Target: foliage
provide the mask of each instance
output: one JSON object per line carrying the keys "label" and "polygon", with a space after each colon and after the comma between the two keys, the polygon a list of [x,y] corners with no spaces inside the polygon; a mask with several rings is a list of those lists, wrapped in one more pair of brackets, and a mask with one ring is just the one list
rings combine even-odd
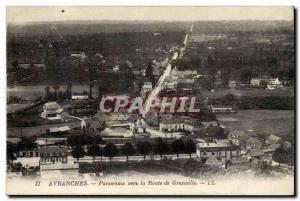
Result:
{"label": "foliage", "polygon": [[108,142],[110,143],[107,143],[103,150],[104,155],[110,158],[110,162],[112,158],[112,157],[116,156],[118,154],[118,150],[114,143]]}
{"label": "foliage", "polygon": [[196,152],[196,145],[193,140],[188,140],[185,144],[185,153],[186,153],[190,155],[190,159],[191,158],[191,154]]}
{"label": "foliage", "polygon": [[172,150],[177,156],[178,159],[180,153],[184,153],[185,147],[185,146],[184,142],[180,139],[177,139],[173,141],[171,145],[172,146]]}
{"label": "foliage", "polygon": [[7,160],[16,160],[17,158],[16,156],[18,151],[17,146],[15,143],[7,142]]}
{"label": "foliage", "polygon": [[145,141],[141,143],[138,143],[137,148],[138,146],[138,152],[144,156],[144,160],[146,156],[146,155],[150,153],[152,150],[152,146],[150,142]]}
{"label": "foliage", "polygon": [[87,150],[87,154],[88,156],[92,156],[93,158],[94,161],[96,156],[100,156],[102,155],[102,151],[101,146],[100,148],[98,144],[90,144],[92,145],[88,145]]}
{"label": "foliage", "polygon": [[166,154],[169,150],[168,144],[164,142],[161,138],[158,138],[156,143],[155,145],[154,152],[155,154],[159,154],[161,157],[161,161],[162,159],[162,155]]}
{"label": "foliage", "polygon": [[82,146],[81,145],[77,145],[73,147],[72,148],[72,156],[77,159],[78,162],[79,160],[79,158],[81,158],[85,156],[85,151],[84,151]]}
{"label": "foliage", "polygon": [[286,149],[285,150],[283,146],[281,146],[277,149],[276,149],[272,156],[273,160],[279,163],[282,163],[292,165],[294,164],[294,157],[293,148]]}
{"label": "foliage", "polygon": [[18,151],[19,150],[32,150],[32,149],[36,148],[36,138],[34,137],[21,137],[21,139],[17,144]]}
{"label": "foliage", "polygon": [[131,143],[130,142],[126,142],[123,146],[121,152],[122,150],[122,155],[123,153],[126,157],[127,155],[127,162],[128,160],[128,156],[135,154],[135,149]]}

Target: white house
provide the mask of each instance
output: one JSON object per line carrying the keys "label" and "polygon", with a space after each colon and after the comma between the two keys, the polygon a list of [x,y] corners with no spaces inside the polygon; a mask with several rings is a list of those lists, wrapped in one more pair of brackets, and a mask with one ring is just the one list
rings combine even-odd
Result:
{"label": "white house", "polygon": [[165,82],[164,85],[164,89],[167,90],[177,90],[177,82],[175,81],[171,81],[173,82]]}
{"label": "white house", "polygon": [[175,118],[172,118],[168,119],[163,119],[159,124],[159,129],[160,131],[177,132],[181,130],[189,131],[193,133],[194,130],[203,126],[201,122],[194,119]]}
{"label": "white house", "polygon": [[142,87],[141,93],[147,93],[151,91],[152,91],[153,87],[152,89],[152,83],[150,82],[144,82],[144,85]]}
{"label": "white house", "polygon": [[65,146],[46,146],[40,148],[40,169],[43,170],[51,170],[70,169],[78,169],[79,167],[79,165],[80,164],[72,162],[74,163],[68,161],[68,148]]}
{"label": "white house", "polygon": [[113,71],[116,72],[120,71],[120,66],[117,64],[113,66]]}
{"label": "white house", "polygon": [[74,100],[88,100],[88,96],[86,95],[72,95],[71,99]]}
{"label": "white house", "polygon": [[61,118],[61,114],[63,110],[60,105],[56,102],[47,102],[46,104],[45,102],[43,113],[42,112],[41,116],[50,120],[62,119]]}
{"label": "white house", "polygon": [[267,86],[268,89],[271,89],[282,88],[283,86],[282,82],[277,78],[272,78],[269,80],[269,84]]}
{"label": "white house", "polygon": [[201,160],[206,160],[210,157],[215,157],[219,160],[225,163],[226,162],[231,159],[240,157],[241,150],[239,145],[232,144],[228,139],[223,139],[219,140],[214,140],[211,142],[201,142],[196,145],[196,151],[197,157]]}
{"label": "white house", "polygon": [[259,87],[260,86],[260,82],[263,80],[260,78],[252,78],[250,81],[250,85],[253,87]]}
{"label": "white house", "polygon": [[237,86],[237,82],[234,80],[229,80],[228,86],[230,87],[228,88],[235,88]]}
{"label": "white house", "polygon": [[78,58],[82,60],[85,60],[87,56],[86,55],[84,52],[74,52],[73,54],[72,52],[70,56],[76,58]]}

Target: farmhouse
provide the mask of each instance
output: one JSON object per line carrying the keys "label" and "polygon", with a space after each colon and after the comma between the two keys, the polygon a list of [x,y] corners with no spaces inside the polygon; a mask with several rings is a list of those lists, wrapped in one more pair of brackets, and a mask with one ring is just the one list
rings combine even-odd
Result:
{"label": "farmhouse", "polygon": [[43,116],[48,119],[53,120],[57,119],[61,119],[61,114],[63,110],[59,104],[56,103],[58,102],[48,102],[46,103],[45,103],[44,107]]}
{"label": "farmhouse", "polygon": [[198,143],[196,146],[196,150],[197,158],[198,158],[203,161],[206,161],[209,157],[214,156],[219,160],[223,162],[225,162],[233,158],[239,158],[241,149],[239,145],[235,145],[231,143],[228,139],[219,139],[221,140],[216,140]]}
{"label": "farmhouse", "polygon": [[43,164],[56,163],[58,162],[63,163],[67,163],[68,161],[68,150],[66,146],[46,146],[40,148],[40,161],[41,165]]}
{"label": "farmhouse", "polygon": [[246,149],[249,150],[261,150],[263,147],[263,142],[259,139],[252,137],[251,137],[247,140],[246,145]]}

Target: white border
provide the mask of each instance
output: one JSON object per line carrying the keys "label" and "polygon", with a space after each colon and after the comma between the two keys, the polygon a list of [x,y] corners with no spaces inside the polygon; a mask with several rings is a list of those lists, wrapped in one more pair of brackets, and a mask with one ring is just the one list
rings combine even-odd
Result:
{"label": "white border", "polygon": [[[1,142],[0,151],[0,159],[1,164],[0,173],[0,199],[2,200],[15,199],[6,197],[5,180],[6,161],[5,160],[6,156],[5,151],[6,145],[6,80],[6,30],[5,6],[14,5],[24,6],[45,5],[43,6],[52,5],[65,5],[63,6],[72,5],[87,5],[91,6],[96,5],[128,5],[126,6],[134,5],[153,6],[157,5],[164,6],[168,5],[183,6],[185,5],[190,6],[196,5],[201,6],[201,5],[212,6],[254,6],[258,5],[265,6],[294,6],[299,9],[300,1],[292,0],[232,0],[229,2],[225,0],[207,0],[203,1],[195,0],[147,0],[142,2],[141,0],[126,0],[126,4],[121,0],[102,0],[101,2],[96,0],[83,0],[79,1],[57,0],[46,0],[40,1],[26,0],[2,0],[0,3],[1,6],[0,9],[1,36],[0,49],[1,54],[0,61],[0,100],[1,104],[0,111],[0,139],[1,137],[0,144]],[[297,86],[297,95],[299,92],[299,80]],[[297,145],[299,145],[299,135],[297,138]],[[39,199],[45,199],[47,200],[52,198],[36,198]],[[299,77],[299,68],[297,71],[297,77]],[[298,126],[300,121],[298,117],[297,122]],[[297,50],[297,58],[299,58],[299,53]],[[289,198],[280,198],[280,200],[284,200]],[[297,30],[299,25],[299,23],[297,20]],[[297,39],[299,36],[299,32],[297,31]],[[238,198],[239,201],[245,198]],[[299,194],[299,184],[297,191]],[[299,161],[299,156],[296,160]],[[24,198],[27,199],[33,199],[31,198]],[[69,199],[75,199],[74,197]],[[266,198],[260,198],[262,200]],[[65,199],[63,198],[57,198],[60,199]],[[297,100],[297,105],[299,102]],[[274,200],[277,198],[273,198]],[[297,165],[298,168],[298,162]]]}

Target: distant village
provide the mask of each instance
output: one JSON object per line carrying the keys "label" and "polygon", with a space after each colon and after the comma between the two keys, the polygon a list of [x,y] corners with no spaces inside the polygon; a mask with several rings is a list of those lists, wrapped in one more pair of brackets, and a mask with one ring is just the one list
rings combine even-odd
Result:
{"label": "distant village", "polygon": [[[98,174],[105,174],[109,170],[102,167],[97,169],[95,164],[134,163],[165,161],[175,161],[196,162],[195,171],[201,167],[243,171],[248,168],[267,172],[274,168],[291,171],[294,164],[294,141],[267,131],[234,129],[223,124],[218,115],[230,121],[234,115],[238,115],[240,109],[271,109],[272,104],[282,110],[293,110],[293,96],[280,95],[275,97],[273,94],[293,91],[293,81],[288,76],[286,71],[282,77],[275,73],[252,73],[250,69],[239,76],[231,76],[223,69],[219,68],[215,58],[218,46],[212,42],[229,41],[225,47],[227,52],[235,51],[233,44],[237,40],[235,34],[192,34],[193,24],[189,32],[185,34],[184,42],[172,43],[159,48],[136,47],[133,51],[136,58],[155,52],[144,60],[108,56],[100,51],[69,50],[63,51],[59,48],[59,44],[65,45],[67,41],[58,41],[51,43],[40,40],[39,45],[45,55],[41,62],[35,62],[32,57],[12,63],[7,75],[9,88],[14,95],[8,96],[7,105],[8,130],[7,137],[7,172],[19,176],[40,174],[45,170],[78,170],[78,172],[92,171]],[[147,100],[149,96],[162,97],[175,97],[194,96],[198,97],[196,104],[200,109],[200,113],[191,113],[149,112],[144,115],[122,111],[105,113],[99,110],[100,100],[107,96],[115,97],[122,95],[133,97],[139,96]],[[214,56],[206,56],[198,70],[192,59],[196,51],[205,51]],[[245,94],[256,89],[261,93],[271,93],[267,98],[252,99]],[[273,37],[272,41],[247,41],[252,43],[264,43],[267,47],[278,43]],[[161,33],[155,32],[150,37],[160,37]],[[229,93],[238,91],[246,92],[242,95]],[[39,86],[31,85],[35,82],[46,84]],[[286,41],[287,35],[278,40]],[[137,61],[142,64],[136,69]],[[202,67],[210,70],[201,72]],[[57,54],[63,54],[56,61]],[[222,91],[230,91],[221,96]],[[175,165],[173,169],[181,169]],[[50,79],[55,84],[49,84]],[[62,82],[61,77],[66,77]]]}

